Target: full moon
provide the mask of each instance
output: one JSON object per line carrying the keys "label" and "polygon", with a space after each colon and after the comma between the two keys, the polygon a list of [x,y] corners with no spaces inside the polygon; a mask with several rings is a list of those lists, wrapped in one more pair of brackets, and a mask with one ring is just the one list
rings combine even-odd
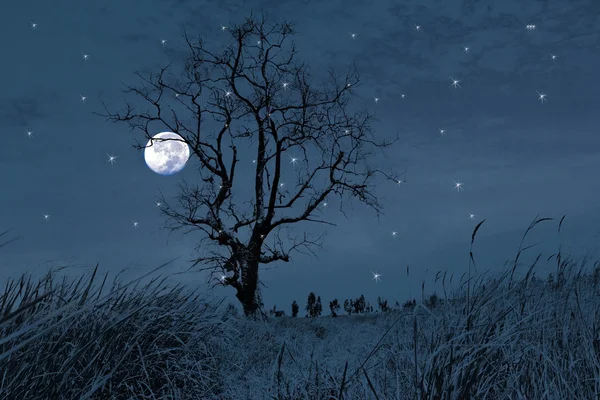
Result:
{"label": "full moon", "polygon": [[[161,175],[172,175],[182,170],[186,164],[190,155],[190,151],[188,146],[180,135],[172,132],[163,132],[157,134],[150,139],[145,147],[144,156],[147,166],[154,172]],[[176,139],[174,140],[164,140],[166,139]]]}

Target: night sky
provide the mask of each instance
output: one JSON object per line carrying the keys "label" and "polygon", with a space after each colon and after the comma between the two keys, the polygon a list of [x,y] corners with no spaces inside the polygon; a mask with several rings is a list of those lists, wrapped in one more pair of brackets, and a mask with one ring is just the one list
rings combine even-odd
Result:
{"label": "night sky", "polygon": [[[172,274],[187,270],[198,235],[169,234],[155,202],[160,190],[168,198],[175,195],[180,178],[195,179],[196,168],[189,165],[179,174],[165,177],[155,174],[145,165],[142,152],[131,147],[143,134],[130,132],[126,125],[110,123],[93,113],[103,111],[102,101],[116,111],[124,105],[123,84],[138,85],[134,71],[148,72],[185,56],[182,30],[203,36],[214,50],[231,38],[226,28],[241,22],[252,10],[267,12],[271,21],[287,19],[295,23],[298,60],[309,62],[315,84],[323,81],[328,66],[346,69],[355,61],[362,80],[355,104],[376,113],[375,133],[399,133],[400,140],[378,162],[399,172],[407,168],[406,184],[382,183],[378,189],[386,214],[380,218],[358,202],[343,217],[334,199],[325,212],[328,220],[338,226],[327,228],[323,249],[314,256],[297,255],[290,263],[280,263],[261,271],[264,305],[287,309],[294,298],[303,305],[312,290],[327,301],[364,295],[373,303],[378,296],[401,301],[418,296],[423,278],[429,291],[434,289],[432,279],[439,269],[459,276],[467,270],[470,235],[475,225],[486,218],[476,242],[475,257],[480,271],[501,272],[504,261],[514,256],[523,232],[535,216],[565,218],[560,242],[576,256],[595,249],[600,223],[600,99],[600,4],[596,1],[329,1],[73,1],[6,1],[1,5],[2,49],[0,105],[1,139],[0,231],[13,230],[2,238],[20,237],[0,250],[0,281],[23,272],[38,274],[53,265],[69,264],[68,275],[78,276],[100,263],[100,271],[114,274],[126,267],[126,276],[137,276],[179,256],[163,273]],[[542,242],[535,250],[549,253],[558,247],[557,221],[538,226],[527,244]],[[193,285],[205,285],[205,275],[189,272],[173,276]],[[250,167],[253,155],[245,148],[238,157]],[[303,225],[297,228],[319,234],[324,226]],[[215,295],[234,295],[232,288],[214,290]],[[538,274],[548,273],[554,267],[541,263]],[[381,281],[373,280],[373,273],[381,273]],[[294,172],[286,162],[284,174]],[[456,191],[455,182],[460,182],[464,190]]]}

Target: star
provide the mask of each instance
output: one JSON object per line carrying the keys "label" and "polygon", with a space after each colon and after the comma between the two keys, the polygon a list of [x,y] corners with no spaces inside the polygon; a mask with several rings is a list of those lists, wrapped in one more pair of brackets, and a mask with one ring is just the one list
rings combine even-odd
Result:
{"label": "star", "polygon": [[225,31],[227,29],[226,26],[221,26],[221,31]]}
{"label": "star", "polygon": [[405,94],[401,94],[401,98],[403,99],[407,96]]}
{"label": "star", "polygon": [[550,53],[551,60],[556,61],[557,57],[557,55],[551,54]]}
{"label": "star", "polygon": [[31,138],[33,136],[33,132],[31,131],[26,131],[26,133],[27,137]]}
{"label": "star", "polygon": [[114,165],[116,163],[116,159],[118,158],[117,156],[113,156],[107,153],[108,159],[108,161],[106,161],[112,165]]}
{"label": "star", "polygon": [[163,39],[160,40],[161,44],[161,45],[165,46],[167,42],[167,40]]}
{"label": "star", "polygon": [[458,88],[462,86],[459,85],[460,81],[461,80],[457,80],[451,77],[452,82],[451,86],[455,87],[453,88]]}
{"label": "star", "polygon": [[256,162],[255,158],[254,160],[253,158],[252,163],[255,164]]}
{"label": "star", "polygon": [[421,26],[419,25],[415,25],[415,30],[417,31],[421,31]]}
{"label": "star", "polygon": [[81,102],[84,103],[87,101],[87,97],[82,95],[80,97]]}
{"label": "star", "polygon": [[82,57],[84,61],[87,61],[89,59],[89,55],[87,54],[82,54]]}
{"label": "star", "polygon": [[379,98],[375,97],[374,98],[374,102],[377,103],[379,102]]}
{"label": "star", "polygon": [[325,209],[326,208],[328,207],[328,203],[327,202],[323,202],[322,205]]}
{"label": "star", "polygon": [[156,207],[159,207],[159,209],[162,205],[162,203],[160,202],[156,202]]}
{"label": "star", "polygon": [[223,274],[221,274],[219,278],[219,280],[221,283],[225,283],[224,282],[226,278],[227,277]]}
{"label": "star", "polygon": [[396,231],[392,231],[392,237],[396,238],[395,237],[397,236],[397,232]]}
{"label": "star", "polygon": [[466,46],[463,46],[464,52],[467,53],[469,52],[470,48]]}
{"label": "star", "polygon": [[463,183],[454,181],[455,185],[454,187],[459,193],[462,190],[464,190],[463,186],[462,188]]}
{"label": "star", "polygon": [[444,130],[446,129],[439,129],[440,134],[443,136],[444,136],[446,131]]}
{"label": "star", "polygon": [[350,34],[352,39],[355,39],[357,35],[356,33],[352,33]]}
{"label": "star", "polygon": [[475,214],[471,214],[473,213],[469,214],[469,219],[473,220],[475,218]]}
{"label": "star", "polygon": [[397,184],[400,185],[401,185],[407,182],[404,181],[402,180],[397,180]]}
{"label": "star", "polygon": [[137,229],[139,225],[139,222],[133,221],[133,227]]}
{"label": "star", "polygon": [[538,97],[538,101],[539,99],[541,103],[547,102],[547,98],[546,100],[547,94],[542,93],[538,92],[537,91]]}
{"label": "star", "polygon": [[36,30],[38,26],[39,25],[35,22],[34,21],[30,22],[30,25],[33,30]]}
{"label": "star", "polygon": [[225,91],[225,96],[227,97],[231,96],[232,92],[230,91]]}
{"label": "star", "polygon": [[291,157],[290,155],[290,164],[293,164],[295,166],[297,163],[298,159],[295,157]]}
{"label": "star", "polygon": [[279,186],[281,188],[282,188],[286,185],[284,183],[280,183]]}
{"label": "star", "polygon": [[373,276],[373,278],[372,279],[376,281],[377,284],[381,278],[382,275],[381,274],[372,272]]}
{"label": "star", "polygon": [[257,45],[260,45],[261,43],[260,39],[258,42],[257,40]]}
{"label": "star", "polygon": [[45,222],[49,221],[50,217],[50,215],[46,214],[43,215],[45,221],[47,221]]}
{"label": "star", "polygon": [[531,31],[536,30],[536,25],[532,24],[528,24],[527,26],[526,24],[526,30],[527,30]]}
{"label": "star", "polygon": [[287,89],[289,85],[289,83],[287,82],[283,82],[282,85],[283,88],[287,90]]}

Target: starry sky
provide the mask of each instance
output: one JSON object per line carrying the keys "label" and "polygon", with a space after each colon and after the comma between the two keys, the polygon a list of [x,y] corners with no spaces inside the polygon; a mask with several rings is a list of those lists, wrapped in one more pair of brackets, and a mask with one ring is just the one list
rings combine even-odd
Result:
{"label": "starry sky", "polygon": [[[162,272],[188,284],[205,286],[205,275],[187,271],[198,236],[168,233],[155,202],[160,190],[168,198],[175,195],[180,178],[194,179],[196,168],[188,167],[174,176],[159,176],[146,167],[142,153],[131,146],[144,137],[94,114],[102,111],[102,101],[117,110],[127,98],[121,91],[123,84],[137,85],[136,70],[145,73],[185,56],[182,30],[202,35],[215,50],[230,39],[228,27],[241,22],[252,11],[265,11],[273,22],[285,19],[295,23],[298,60],[309,63],[315,83],[326,79],[326,67],[348,68],[354,61],[362,77],[354,103],[376,114],[375,132],[397,132],[400,138],[380,164],[401,171],[407,168],[406,184],[382,183],[378,190],[386,214],[378,219],[372,211],[356,203],[344,217],[333,202],[326,212],[334,227],[327,227],[323,249],[314,256],[297,255],[292,262],[273,265],[261,272],[264,303],[288,310],[292,299],[304,304],[310,290],[326,299],[365,296],[373,302],[379,296],[401,301],[418,296],[423,279],[427,290],[434,290],[433,276],[441,269],[458,276],[467,270],[470,235],[476,223],[486,218],[476,242],[475,255],[479,271],[499,272],[516,251],[523,232],[536,215],[558,218],[566,214],[559,242],[576,256],[596,249],[600,227],[600,139],[597,89],[600,85],[600,4],[593,0],[557,1],[389,1],[201,1],[131,0],[123,1],[25,0],[5,2],[0,17],[3,35],[0,102],[1,139],[0,231],[13,230],[0,239],[19,238],[0,250],[0,280],[27,272],[38,275],[51,266],[69,264],[63,272],[77,277],[99,263],[101,272],[135,277],[179,256]],[[527,244],[541,242],[532,254],[558,248],[557,222],[539,225]],[[233,297],[233,289],[216,288],[212,295]],[[240,152],[241,163],[251,165],[252,153]],[[540,275],[554,267],[541,263]],[[322,227],[304,226],[310,232],[321,232]],[[381,274],[381,280],[373,281],[373,272]],[[455,182],[460,182],[464,190],[456,191]]]}

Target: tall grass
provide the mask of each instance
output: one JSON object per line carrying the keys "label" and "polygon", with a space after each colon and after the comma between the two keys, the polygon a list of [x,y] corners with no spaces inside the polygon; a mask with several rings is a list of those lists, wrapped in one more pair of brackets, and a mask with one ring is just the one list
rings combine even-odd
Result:
{"label": "tall grass", "polygon": [[115,280],[111,289],[103,294],[106,276],[100,286],[92,287],[97,271],[97,265],[88,281],[55,280],[55,270],[36,282],[25,276],[17,280],[9,280],[0,296],[0,399],[88,399],[111,398],[116,399],[209,398],[221,383],[213,353],[214,347],[226,344],[233,329],[225,329],[226,323],[213,305],[205,304],[197,293],[184,291],[182,286],[168,286],[165,279],[155,278],[145,285],[140,285],[141,278],[124,285]]}
{"label": "tall grass", "polygon": [[[111,288],[104,290],[106,278],[97,282],[97,267],[87,280],[58,280],[53,272],[35,282],[26,276],[8,282],[0,296],[0,399],[101,399],[329,399],[600,399],[600,265],[584,258],[577,263],[560,252],[545,260],[556,266],[555,281],[541,280],[534,275],[540,256],[530,265],[521,264],[526,234],[545,219],[536,219],[526,232],[516,256],[503,273],[490,278],[477,274],[473,246],[470,250],[470,263],[466,280],[454,291],[444,285],[444,295],[434,307],[432,302],[419,303],[413,310],[397,310],[367,317],[278,318],[262,321],[224,315],[215,305],[206,303],[197,293],[157,278],[142,286],[141,279],[125,284],[114,281]],[[480,223],[471,237],[473,243]]]}

